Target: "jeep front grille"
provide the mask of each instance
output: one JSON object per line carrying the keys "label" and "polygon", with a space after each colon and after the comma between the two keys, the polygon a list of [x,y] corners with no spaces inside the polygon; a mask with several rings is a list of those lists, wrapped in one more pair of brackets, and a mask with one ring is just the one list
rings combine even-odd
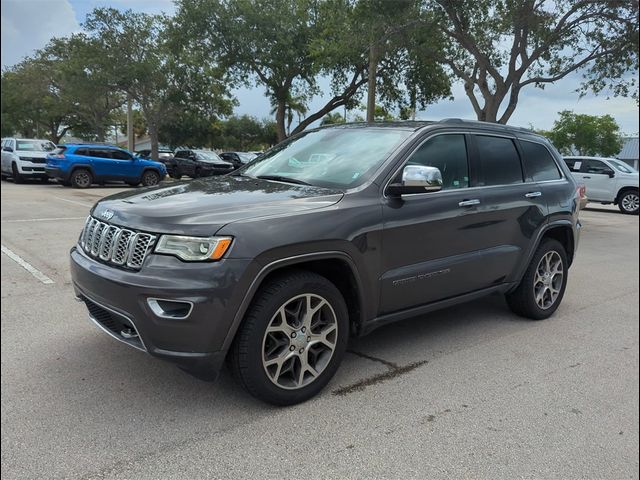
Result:
{"label": "jeep front grille", "polygon": [[119,266],[140,270],[147,255],[152,250],[157,236],[147,233],[137,232],[102,222],[90,216],[87,220],[79,241],[81,247],[85,253],[99,260]]}

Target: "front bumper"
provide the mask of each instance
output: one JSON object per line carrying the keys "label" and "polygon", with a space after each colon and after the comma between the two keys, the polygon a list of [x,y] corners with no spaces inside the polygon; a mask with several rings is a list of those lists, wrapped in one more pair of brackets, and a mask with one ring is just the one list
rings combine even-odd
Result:
{"label": "front bumper", "polygon": [[[87,305],[91,318],[100,328],[111,336],[135,348],[145,351],[151,355],[171,362],[198,377],[209,380],[215,379],[226,355],[223,345],[241,300],[241,293],[237,287],[249,261],[228,259],[214,263],[185,263],[173,257],[151,254],[140,271],[130,271],[100,263],[88,257],[77,246],[71,250],[71,273],[76,296]],[[186,318],[176,319],[161,317],[154,313],[147,299],[154,298],[190,302],[193,307]]]}
{"label": "front bumper", "polygon": [[44,170],[48,178],[54,179],[67,180],[67,176],[60,168],[56,167],[51,167],[47,166]]}

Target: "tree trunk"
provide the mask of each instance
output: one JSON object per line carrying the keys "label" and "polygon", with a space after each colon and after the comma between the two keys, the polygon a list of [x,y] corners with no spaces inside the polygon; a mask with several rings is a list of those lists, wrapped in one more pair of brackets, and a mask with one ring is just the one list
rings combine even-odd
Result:
{"label": "tree trunk", "polygon": [[369,49],[368,79],[367,108],[366,121],[370,123],[374,122],[375,117],[376,82],[377,68],[378,59],[377,56],[377,49],[375,44],[372,44]]}
{"label": "tree trunk", "polygon": [[159,147],[158,130],[157,125],[155,121],[150,121],[148,127],[151,144],[151,159],[158,161],[158,151]]}
{"label": "tree trunk", "polygon": [[287,137],[285,126],[286,106],[284,98],[282,99],[277,99],[276,122],[278,141],[280,142],[286,139]]}

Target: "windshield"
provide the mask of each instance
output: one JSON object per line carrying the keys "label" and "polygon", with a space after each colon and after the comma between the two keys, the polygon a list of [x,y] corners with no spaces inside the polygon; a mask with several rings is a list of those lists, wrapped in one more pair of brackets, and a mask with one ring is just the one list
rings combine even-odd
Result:
{"label": "windshield", "polygon": [[209,163],[218,162],[223,162],[221,158],[215,153],[210,151],[195,151],[196,158],[201,161]]}
{"label": "windshield", "polygon": [[618,170],[624,173],[636,173],[637,171],[633,168],[624,162],[617,160],[610,159],[609,162]]}
{"label": "windshield", "polygon": [[53,151],[56,147],[52,142],[44,140],[17,140],[17,150],[28,151],[48,152]]}
{"label": "windshield", "polygon": [[411,134],[411,130],[369,127],[371,128],[331,128],[308,132],[275,147],[243,169],[242,174],[255,177],[272,176],[287,178],[317,186],[344,188],[352,188],[361,184],[368,179],[397,146]]}

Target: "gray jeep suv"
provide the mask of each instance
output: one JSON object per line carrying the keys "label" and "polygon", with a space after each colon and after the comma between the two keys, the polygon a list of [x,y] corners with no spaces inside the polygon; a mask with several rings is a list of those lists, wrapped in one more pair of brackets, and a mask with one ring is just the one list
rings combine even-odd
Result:
{"label": "gray jeep suv", "polygon": [[268,402],[283,405],[304,401],[319,392],[335,373],[343,357],[350,336],[363,335],[382,325],[495,293],[505,294],[513,312],[536,321],[551,316],[562,300],[579,237],[579,190],[563,160],[547,140],[527,130],[453,119],[436,122],[343,125],[307,131],[280,144],[232,174],[112,195],[96,203],[71,254],[72,277],[77,297],[87,305],[91,319],[109,335],[133,347],[175,363],[200,378],[213,379],[226,359],[241,384],[252,394]]}

